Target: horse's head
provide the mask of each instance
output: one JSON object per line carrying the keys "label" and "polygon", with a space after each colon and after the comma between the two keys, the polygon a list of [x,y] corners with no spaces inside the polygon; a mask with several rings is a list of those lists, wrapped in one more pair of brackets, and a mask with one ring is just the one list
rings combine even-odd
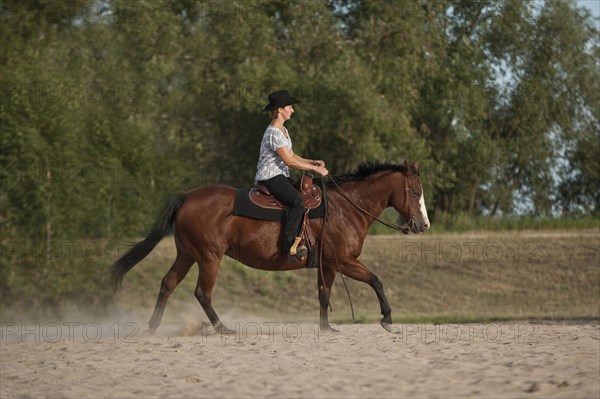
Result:
{"label": "horse's head", "polygon": [[419,162],[414,160],[412,164],[405,161],[404,181],[403,186],[396,189],[391,199],[392,205],[402,216],[408,222],[410,230],[414,233],[424,232],[429,229],[431,225],[429,221],[425,204],[423,189],[419,175]]}

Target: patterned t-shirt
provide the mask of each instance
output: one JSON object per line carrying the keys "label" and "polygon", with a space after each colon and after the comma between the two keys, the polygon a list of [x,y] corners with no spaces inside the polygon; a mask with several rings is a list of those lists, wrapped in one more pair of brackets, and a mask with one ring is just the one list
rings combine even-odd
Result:
{"label": "patterned t-shirt", "polygon": [[279,128],[269,125],[265,131],[261,142],[259,159],[257,165],[257,172],[255,177],[255,181],[263,181],[281,174],[289,178],[289,169],[276,152],[276,150],[284,146],[292,153],[292,143],[289,134],[286,136]]}

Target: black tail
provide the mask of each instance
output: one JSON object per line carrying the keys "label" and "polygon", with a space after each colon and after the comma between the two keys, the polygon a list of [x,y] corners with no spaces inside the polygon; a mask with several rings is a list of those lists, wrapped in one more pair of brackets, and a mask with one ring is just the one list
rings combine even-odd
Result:
{"label": "black tail", "polygon": [[169,202],[163,213],[145,239],[139,242],[134,245],[112,265],[111,272],[111,281],[115,292],[121,285],[125,274],[150,253],[161,240],[166,235],[171,231],[177,210],[181,205],[185,197],[185,193],[179,193],[176,197]]}

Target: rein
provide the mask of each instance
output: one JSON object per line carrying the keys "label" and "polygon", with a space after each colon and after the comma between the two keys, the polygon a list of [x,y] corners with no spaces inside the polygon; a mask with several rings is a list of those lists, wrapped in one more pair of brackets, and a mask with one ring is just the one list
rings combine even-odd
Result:
{"label": "rein", "polygon": [[409,233],[410,229],[414,224],[414,216],[412,213],[410,206],[410,197],[408,183],[407,178],[405,178],[405,185],[406,201],[408,212],[410,216],[409,220],[405,223],[409,225],[408,227],[404,227],[384,220],[373,214],[365,210],[353,201],[341,188],[337,183],[333,177],[329,176],[331,181],[332,181],[341,195],[353,206],[358,210],[363,213],[379,222],[384,225],[398,231],[402,231],[406,235]]}

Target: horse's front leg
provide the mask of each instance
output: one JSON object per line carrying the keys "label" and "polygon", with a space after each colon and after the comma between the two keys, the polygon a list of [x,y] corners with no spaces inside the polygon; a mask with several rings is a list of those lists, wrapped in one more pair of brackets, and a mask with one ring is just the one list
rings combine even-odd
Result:
{"label": "horse's front leg", "polygon": [[363,263],[356,259],[350,259],[352,260],[342,262],[341,269],[343,274],[358,281],[364,282],[371,286],[374,290],[380,303],[382,317],[381,326],[389,332],[392,331],[391,327],[392,323],[391,312],[391,308],[385,296],[383,286],[379,278],[368,269]]}
{"label": "horse's front leg", "polygon": [[330,326],[328,319],[328,313],[329,301],[331,294],[331,290],[335,276],[335,271],[327,266],[324,266],[318,270],[318,293],[320,305],[320,330],[324,332],[331,332],[336,330]]}
{"label": "horse's front leg", "polygon": [[380,303],[382,317],[381,323],[382,327],[388,331],[388,332],[392,332],[392,327],[391,308],[385,296],[384,292],[383,285],[377,276],[371,273],[371,279],[369,284],[375,291],[377,296]]}

